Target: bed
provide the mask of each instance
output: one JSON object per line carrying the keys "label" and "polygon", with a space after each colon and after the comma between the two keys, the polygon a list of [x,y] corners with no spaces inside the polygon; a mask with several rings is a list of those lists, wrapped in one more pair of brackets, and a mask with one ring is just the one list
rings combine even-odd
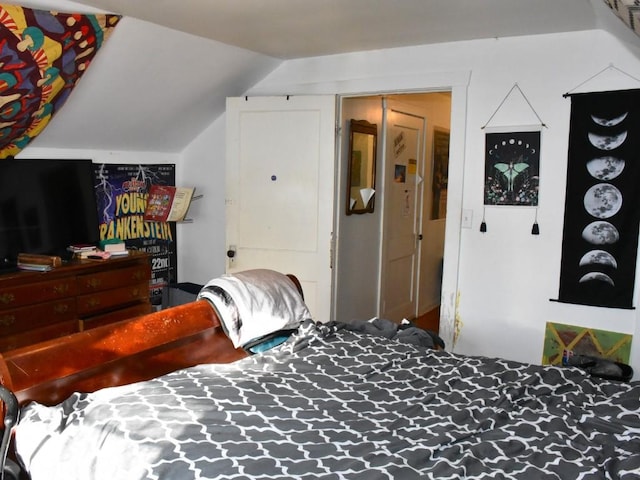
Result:
{"label": "bed", "polygon": [[319,322],[302,317],[294,330],[283,324],[286,339],[255,353],[234,343],[227,323],[220,318],[224,309],[205,296],[197,301],[126,321],[5,354],[0,360],[1,381],[16,393],[23,410],[14,430],[14,453],[32,480],[78,479],[412,479],[507,478],[530,479],[640,479],[640,383],[597,379],[578,368],[530,365],[494,358],[461,356],[438,348],[437,335],[412,330],[415,326],[390,324],[381,319],[358,322]]}

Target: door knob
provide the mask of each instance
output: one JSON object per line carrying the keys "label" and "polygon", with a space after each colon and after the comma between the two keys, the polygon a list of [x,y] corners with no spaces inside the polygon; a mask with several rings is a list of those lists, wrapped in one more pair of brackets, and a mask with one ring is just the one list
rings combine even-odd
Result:
{"label": "door knob", "polygon": [[226,253],[226,254],[228,258],[228,264],[231,268],[234,263],[235,259],[236,251],[237,250],[235,245],[229,245],[228,249]]}

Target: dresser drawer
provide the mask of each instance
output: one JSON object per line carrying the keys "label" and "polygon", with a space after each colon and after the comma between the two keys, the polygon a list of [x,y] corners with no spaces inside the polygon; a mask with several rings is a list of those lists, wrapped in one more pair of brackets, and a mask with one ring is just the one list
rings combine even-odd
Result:
{"label": "dresser drawer", "polygon": [[143,282],[137,284],[90,294],[77,296],[77,308],[79,317],[85,317],[94,314],[106,311],[114,307],[122,308],[128,304],[138,303],[143,302],[148,303],[149,293],[149,283],[147,279]]}
{"label": "dresser drawer", "polygon": [[4,352],[10,350],[60,337],[74,333],[78,331],[78,325],[76,320],[70,320],[50,325],[49,325],[23,333],[0,337],[0,351]]}
{"label": "dresser drawer", "polygon": [[3,288],[0,291],[0,310],[7,308],[12,308],[39,303],[62,298],[71,297],[76,294],[76,286],[74,278],[64,278],[13,287]]}
{"label": "dresser drawer", "polygon": [[30,306],[0,311],[0,335],[9,335],[28,331],[39,327],[77,318],[75,297],[65,299],[37,304]]}
{"label": "dresser drawer", "polygon": [[147,263],[139,265],[102,272],[77,276],[77,293],[81,295],[87,293],[103,291],[128,285],[134,285],[150,278],[150,267]]}

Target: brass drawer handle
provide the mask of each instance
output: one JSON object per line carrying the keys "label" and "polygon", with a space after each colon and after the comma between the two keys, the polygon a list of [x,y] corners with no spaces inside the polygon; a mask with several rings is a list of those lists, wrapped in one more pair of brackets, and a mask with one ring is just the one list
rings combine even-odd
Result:
{"label": "brass drawer handle", "polygon": [[69,310],[69,305],[67,304],[59,304],[54,307],[54,312],[57,314],[63,314],[68,312]]}
{"label": "brass drawer handle", "polygon": [[138,270],[133,273],[132,278],[134,280],[141,280],[147,277],[143,271]]}
{"label": "brass drawer handle", "polygon": [[15,295],[10,293],[5,293],[1,295],[0,296],[0,302],[4,304],[9,304],[15,301]]}
{"label": "brass drawer handle", "polygon": [[102,283],[102,281],[100,279],[96,278],[91,278],[86,281],[86,286],[89,288],[98,288]]}
{"label": "brass drawer handle", "polygon": [[101,303],[99,298],[91,298],[87,301],[87,305],[92,308],[100,305],[100,303]]}
{"label": "brass drawer handle", "polygon": [[0,325],[3,326],[10,326],[14,324],[16,319],[15,315],[3,315],[0,319]]}
{"label": "brass drawer handle", "polygon": [[56,285],[53,287],[53,291],[57,294],[64,294],[68,292],[69,290],[69,285],[65,283],[66,284],[60,284]]}

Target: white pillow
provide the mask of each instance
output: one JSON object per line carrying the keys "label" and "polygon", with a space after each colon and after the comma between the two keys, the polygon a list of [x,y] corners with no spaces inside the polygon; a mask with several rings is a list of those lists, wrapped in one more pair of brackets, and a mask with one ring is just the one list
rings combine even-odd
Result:
{"label": "white pillow", "polygon": [[198,299],[206,299],[212,303],[219,316],[225,331],[236,348],[243,347],[266,335],[279,331],[295,329],[306,319],[311,319],[311,315],[298,290],[292,280],[282,273],[266,269],[256,269],[221,276],[213,279],[206,284],[198,295]]}

